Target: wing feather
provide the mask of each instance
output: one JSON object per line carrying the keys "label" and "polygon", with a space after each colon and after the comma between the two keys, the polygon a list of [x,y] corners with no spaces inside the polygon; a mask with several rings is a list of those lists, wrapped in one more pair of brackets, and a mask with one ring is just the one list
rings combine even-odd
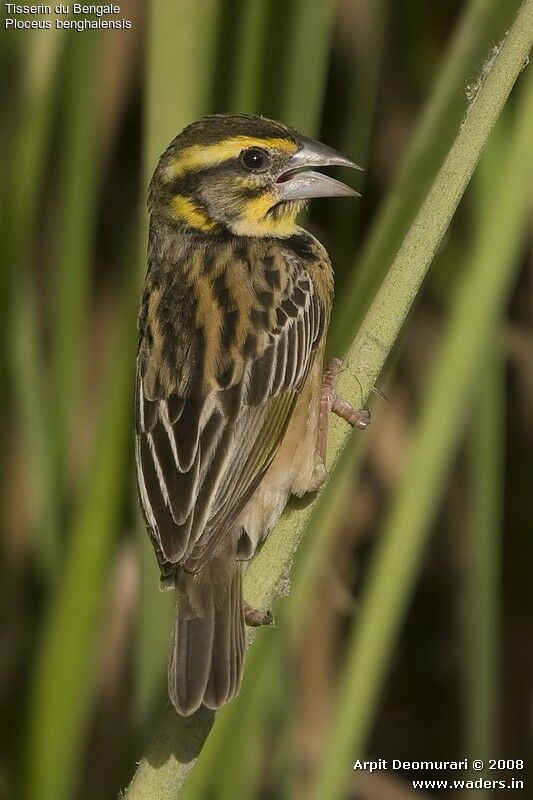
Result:
{"label": "wing feather", "polygon": [[[301,267],[286,283],[284,291],[257,291],[258,305],[253,317],[257,324],[257,334],[246,337],[239,355],[243,362],[224,360],[225,382],[219,380],[220,388],[205,392],[192,379],[176,376],[173,386],[166,390],[168,371],[160,378],[155,361],[161,354],[155,349],[151,352],[147,338],[141,339],[136,386],[137,432],[136,451],[139,491],[146,523],[150,531],[163,574],[169,574],[173,565],[179,564],[191,572],[201,569],[229,530],[260,481],[276,453],[291,417],[294,406],[311,366],[318,341],[325,326],[325,312],[312,280]],[[190,343],[191,363],[197,371],[201,359]],[[150,392],[145,389],[144,375],[150,380]],[[223,389],[237,374],[240,380]],[[223,331],[228,352],[229,331]],[[234,334],[238,327],[237,317],[231,327]]]}

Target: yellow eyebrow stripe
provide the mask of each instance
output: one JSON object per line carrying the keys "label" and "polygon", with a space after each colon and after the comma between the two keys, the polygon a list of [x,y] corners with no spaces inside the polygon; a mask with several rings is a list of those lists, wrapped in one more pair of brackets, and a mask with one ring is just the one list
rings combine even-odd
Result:
{"label": "yellow eyebrow stripe", "polygon": [[299,146],[295,143],[283,138],[258,138],[250,136],[241,135],[226,139],[210,145],[193,145],[181,151],[165,170],[165,177],[169,180],[175,179],[186,173],[195,171],[216,165],[226,160],[237,157],[243,149],[254,146],[281,150],[290,153],[296,152]]}
{"label": "yellow eyebrow stripe", "polygon": [[182,195],[175,195],[170,202],[172,214],[174,218],[185,222],[192,227],[205,231],[211,230],[216,224],[206,215],[202,212],[194,202]]}

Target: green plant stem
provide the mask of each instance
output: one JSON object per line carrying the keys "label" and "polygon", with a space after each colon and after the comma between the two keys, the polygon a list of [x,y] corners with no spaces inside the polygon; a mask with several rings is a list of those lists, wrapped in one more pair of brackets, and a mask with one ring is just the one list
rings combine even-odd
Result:
{"label": "green plant stem", "polygon": [[[32,31],[25,50],[20,116],[10,165],[8,187],[3,201],[7,204],[2,213],[5,218],[2,233],[0,312],[8,317],[10,336],[5,337],[6,348],[11,348],[6,357],[10,362],[10,377],[22,427],[26,434],[24,443],[28,453],[31,492],[35,499],[34,519],[39,522],[39,534],[35,541],[36,563],[42,577],[49,582],[53,579],[59,563],[59,549],[57,519],[57,502],[47,408],[42,398],[45,381],[40,364],[40,338],[34,281],[29,267],[38,214],[40,193],[46,165],[46,156],[52,128],[55,94],[55,77],[64,39],[60,31]],[[11,302],[9,312],[3,307],[7,297]]]}
{"label": "green plant stem", "polygon": [[[69,35],[65,73],[66,83],[63,126],[64,136],[61,149],[62,163],[61,223],[54,286],[52,349],[50,372],[51,394],[51,412],[55,437],[56,473],[64,477],[68,455],[68,442],[72,440],[72,425],[77,412],[81,385],[83,357],[87,346],[86,333],[87,309],[90,291],[90,272],[92,264],[98,177],[99,172],[97,138],[97,94],[100,38],[97,31],[94,36],[80,37],[75,33]],[[68,486],[68,481],[61,481]]]}
{"label": "green plant stem", "polygon": [[[340,377],[339,390],[352,404],[359,405],[368,395],[382,368],[419,289],[431,261],[464,191],[494,124],[529,53],[533,34],[533,0],[526,0],[517,18],[470,108],[454,143],[391,267],[386,279],[367,315],[361,329],[348,353],[345,368]],[[189,773],[213,722],[213,717],[204,710],[186,719],[179,718],[168,708],[157,737],[140,763],[126,796],[130,800],[145,800],[156,797],[160,800],[175,800]],[[260,610],[267,610],[289,574],[294,554],[316,504],[316,499],[306,505],[290,509],[284,516],[248,569],[245,579],[245,592],[248,602]],[[335,418],[331,420],[327,463],[335,465],[351,434],[344,423]]]}
{"label": "green plant stem", "polygon": [[[269,723],[268,711],[273,703],[269,687],[257,676],[272,675],[278,680],[279,636],[289,637],[288,643],[291,649],[297,647],[302,634],[301,620],[305,618],[308,602],[324,564],[327,560],[332,531],[337,529],[338,514],[344,509],[347,493],[353,486],[353,473],[361,458],[363,448],[358,445],[367,443],[364,436],[343,452],[339,463],[319,498],[316,510],[311,519],[296,555],[290,596],[281,601],[273,610],[276,630],[261,630],[250,651],[242,688],[237,699],[222,710],[195,767],[185,785],[182,794],[183,800],[194,800],[207,794],[214,782],[220,792],[219,774],[228,772],[228,760],[240,760],[241,768],[247,758],[254,758],[253,745],[262,735]],[[246,731],[237,722],[242,716],[252,720]],[[227,784],[222,780],[222,785],[229,791],[230,780],[228,775]],[[248,709],[248,703],[254,710]]]}
{"label": "green plant stem", "polygon": [[[376,110],[389,18],[392,7],[388,0],[364,0],[363,4],[353,4],[350,10],[354,18],[346,20],[350,38],[344,42],[344,49],[349,50],[350,71],[346,78],[349,89],[346,118],[339,119],[340,104],[330,102],[326,105],[324,122],[325,130],[324,139],[366,168],[363,174],[353,170],[346,170],[342,181],[363,193],[363,200],[357,203],[324,203],[321,219],[329,241],[328,249],[336,268],[336,295],[342,299],[346,286],[351,295],[351,286],[357,278],[352,265],[354,248],[360,237],[360,218],[365,195],[365,182],[369,177],[368,164],[375,124]],[[358,18],[361,8],[365,21],[361,29]],[[341,44],[346,37],[338,31],[338,40]],[[348,14],[348,5],[343,15]]]}
{"label": "green plant stem", "polygon": [[[475,102],[471,105],[452,148],[411,227],[347,355],[338,386],[339,393],[358,407],[368,396],[387,358],[474,169],[486,141],[530,50],[533,33],[530,17],[533,13],[533,0],[527,0],[483,83]],[[295,547],[294,530],[303,530],[309,519],[316,501],[301,508],[289,510],[263,547],[259,556],[253,560],[247,572],[247,584],[250,588],[250,601],[255,607],[266,610],[270,604],[272,574],[277,572],[276,563],[290,564]],[[345,425],[334,418],[330,424],[328,455],[336,462],[348,437]]]}
{"label": "green plant stem", "polygon": [[335,0],[314,0],[312,13],[309,13],[309,5],[307,0],[292,0],[290,5],[283,6],[285,14],[288,6],[289,17],[284,22],[284,38],[283,51],[286,57],[286,62],[276,92],[277,97],[276,114],[282,121],[304,132],[309,133],[317,130],[319,122],[327,75],[327,66],[334,26],[335,12]]}
{"label": "green plant stem", "polygon": [[[456,302],[444,340],[440,357],[430,382],[409,460],[394,503],[388,515],[367,580],[360,614],[353,626],[335,714],[313,796],[316,800],[340,798],[355,759],[362,756],[393,648],[414,584],[429,532],[429,527],[462,430],[475,387],[485,363],[484,352],[503,309],[519,264],[518,255],[524,237],[530,191],[530,176],[533,165],[533,77],[530,72],[524,91],[514,140],[506,158],[506,172],[496,204],[492,207],[492,222],[475,253],[469,270],[458,290]],[[524,64],[533,40],[533,0],[528,0],[523,6],[467,116],[458,138],[439,176],[453,183],[462,167],[455,163],[455,149],[466,133],[460,163],[473,152],[470,146],[480,123],[485,117],[487,130]],[[415,255],[421,239],[414,239]],[[425,203],[417,219],[424,215]]]}
{"label": "green plant stem", "polygon": [[[181,0],[175,3],[164,0],[153,0],[150,4],[149,29],[147,54],[146,119],[142,198],[143,218],[148,184],[160,154],[183,127],[208,112],[215,50],[214,46],[220,5],[216,0]],[[139,515],[139,535],[141,554],[142,576],[140,612],[137,634],[136,663],[136,710],[140,729],[154,711],[161,694],[173,605],[173,597],[170,592],[163,596],[159,590],[159,574],[151,545]],[[144,273],[146,261],[146,232],[142,240],[139,262]]]}
{"label": "green plant stem", "polygon": [[[472,503],[469,594],[468,598],[467,643],[468,663],[465,689],[466,711],[466,751],[470,758],[482,759],[486,763],[495,754],[496,738],[497,689],[499,666],[499,621],[500,577],[499,572],[502,526],[504,443],[504,409],[505,377],[500,342],[495,336],[483,366],[483,384],[477,400],[471,440],[471,491]],[[476,790],[469,793],[473,800],[475,795],[482,800],[487,800],[493,793],[489,790]]]}
{"label": "green plant stem", "polygon": [[[147,629],[139,638],[141,645],[140,664],[145,666],[140,670],[140,682],[141,714],[145,719],[148,708],[153,707],[163,685],[163,669],[166,663],[166,654],[169,626],[160,624],[154,632],[153,623],[154,615],[161,619],[163,606],[173,613],[172,595],[162,598],[157,588],[158,580],[152,549],[147,536],[143,535],[143,558],[146,562],[142,609],[142,630]],[[237,112],[258,113],[262,110],[254,106],[258,98],[258,80],[253,80],[254,73],[258,77],[264,54],[263,32],[260,25],[272,7],[264,0],[254,0],[241,6],[243,16],[240,22],[236,67],[232,71],[232,90],[229,94],[229,109]],[[299,26],[297,31],[290,35],[298,41],[300,58],[295,67],[291,66],[292,83],[303,77],[304,71],[302,56],[306,48],[312,47],[320,51],[324,61],[329,47],[333,20],[331,0],[327,0],[321,6],[319,17],[309,19],[302,4],[290,9],[290,14],[284,12],[288,25]],[[235,754],[238,744],[232,740],[232,747],[228,747],[219,731],[225,731],[226,711],[219,719],[215,737],[211,736],[207,754],[202,751],[202,761],[195,770],[193,779],[187,783],[187,796],[198,797],[203,792],[213,773],[212,759],[226,763],[227,757],[238,758]],[[314,126],[307,132],[313,134],[319,117],[324,86],[324,82],[320,81],[306,102],[307,121],[301,123]],[[283,98],[284,113],[290,115],[293,103],[301,103],[300,96],[288,93]],[[255,694],[258,686],[254,685],[251,689],[251,703],[255,709],[262,699]],[[244,685],[237,706],[234,702],[231,707],[232,712],[241,707],[241,697],[247,693]],[[329,24],[324,28],[324,17],[329,19]],[[225,790],[223,784],[217,788],[220,793]],[[258,644],[258,648],[265,652],[266,648]],[[303,29],[301,17],[306,17]],[[242,712],[248,717],[247,707]],[[147,585],[151,578],[152,586]]]}
{"label": "green plant stem", "polygon": [[[475,401],[475,411],[469,440],[470,510],[468,534],[468,582],[466,590],[466,618],[464,627],[466,666],[464,690],[466,755],[471,759],[478,758],[486,762],[495,754],[499,663],[500,609],[500,577],[502,521],[504,483],[505,391],[505,372],[500,325],[496,325],[487,345],[483,374]],[[511,146],[511,114],[506,114],[500,121],[476,173],[475,202],[477,236],[480,240],[489,234],[494,221],[493,202],[494,186],[500,186],[507,171],[507,155]],[[480,789],[467,793],[472,799],[487,800],[494,793],[490,790]]]}
{"label": "green plant stem", "polygon": [[164,0],[152,0],[150,7],[148,53],[148,77],[146,90],[149,106],[147,116],[145,166],[145,174],[148,179],[155,168],[159,156],[170,142],[184,126],[206,113],[216,50],[215,45],[218,17],[222,5],[216,0],[181,0],[175,3]]}
{"label": "green plant stem", "polygon": [[451,144],[467,106],[465,88],[478,73],[483,59],[490,55],[490,48],[502,37],[516,15],[520,0],[511,0],[503,4],[498,0],[472,0],[465,9],[445,58],[438,82],[411,140],[406,154],[388,192],[383,206],[373,225],[354,270],[356,277],[349,285],[334,311],[329,346],[333,354],[338,355],[344,352],[353,330],[357,329],[371,301],[427,192]]}
{"label": "green plant stem", "polygon": [[[184,125],[208,112],[211,87],[208,80],[213,70],[205,71],[205,63],[212,64],[214,49],[214,35],[220,10],[214,0],[203,0],[199,4],[189,0],[178,7],[162,0],[152,2],[148,64],[148,99],[146,141],[146,180],[150,175],[159,154]],[[159,576],[151,545],[141,522],[140,529],[143,570],[141,611],[138,634],[137,663],[138,667],[137,694],[138,717],[141,724],[154,712],[163,684],[171,616],[173,612],[173,594],[162,596],[158,588]],[[289,26],[298,58],[290,63],[290,74],[282,96],[278,98],[282,106],[281,115],[306,115],[300,122],[312,134],[319,118],[325,81],[317,76],[313,91],[302,100],[302,92],[293,88],[301,81],[306,81],[306,54],[311,48],[321,60],[314,60],[315,67],[325,68],[333,26],[334,4],[331,0],[320,0],[314,15],[309,15],[302,0],[298,0],[290,9]],[[272,8],[263,0],[246,1],[243,9],[233,97],[230,101],[234,111],[254,111],[236,106],[239,96],[245,103],[252,103],[258,92],[245,68],[248,63],[258,70],[264,54],[259,23]],[[175,91],[176,74],[183,80],[188,79],[196,84],[193,91],[188,84],[180,95],[180,103],[169,106],[168,99]],[[191,64],[202,62],[201,72],[191,73]],[[154,618],[158,618],[160,624],[153,626]],[[279,6],[286,17],[285,6]],[[190,42],[195,42],[193,53]]]}
{"label": "green plant stem", "polygon": [[[265,729],[271,719],[272,707],[273,682],[278,683],[278,693],[280,689],[276,669],[269,669],[271,658],[267,659],[266,663],[255,658],[256,668],[247,684],[243,687],[245,695],[237,713],[238,726],[227,731],[222,752],[222,762],[213,786],[213,800],[232,800],[237,797],[241,800],[250,800],[258,796],[259,785],[261,781],[261,770],[259,761],[262,753],[261,743],[265,735]],[[254,645],[253,652],[272,654],[276,650],[272,646],[272,636],[265,636],[261,647],[259,641]],[[190,793],[191,800],[198,798]]]}
{"label": "green plant stem", "polygon": [[267,15],[269,8],[268,0],[254,0],[250,2],[245,0],[240,9],[241,14],[240,26],[235,63],[236,63],[228,106],[229,110],[235,113],[259,114],[262,112],[260,95],[262,62],[264,55],[264,32],[267,22]]}
{"label": "green plant stem", "polygon": [[183,800],[196,800],[207,795],[212,786],[214,779],[218,784],[218,777],[225,764],[225,754],[232,745],[237,728],[241,730],[239,721],[244,713],[247,717],[249,712],[247,706],[249,702],[256,703],[256,676],[265,672],[269,668],[266,660],[271,652],[271,631],[265,628],[259,631],[255,643],[248,656],[248,668],[244,676],[241,690],[235,701],[224,707],[217,716],[217,723],[211,732],[204,747],[201,752],[199,759],[183,790],[182,796]]}
{"label": "green plant stem", "polygon": [[134,331],[132,278],[130,275],[124,295],[124,308],[118,319],[119,334],[110,364],[112,368],[105,411],[96,444],[88,479],[72,523],[64,567],[59,577],[35,661],[34,684],[32,688],[26,758],[23,767],[21,796],[30,800],[65,800],[72,796],[89,717],[92,694],[90,688],[94,674],[94,653],[100,621],[101,604],[110,555],[124,495],[131,413],[127,411],[130,405],[134,351]]}

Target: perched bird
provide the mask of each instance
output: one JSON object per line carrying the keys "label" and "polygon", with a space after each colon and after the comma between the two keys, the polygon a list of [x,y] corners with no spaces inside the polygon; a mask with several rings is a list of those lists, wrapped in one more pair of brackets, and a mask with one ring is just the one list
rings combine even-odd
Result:
{"label": "perched bird", "polygon": [[140,311],[136,382],[136,461],[140,503],[161,571],[161,588],[176,588],[177,608],[168,661],[168,689],[177,712],[187,716],[201,705],[216,709],[238,693],[242,676],[245,641],[245,618],[253,625],[266,620],[242,602],[242,570],[282,513],[289,496],[316,490],[324,480],[328,414],[332,409],[360,428],[368,424],[368,411],[356,411],[334,393],[339,362],[333,360],[324,371],[323,356],[333,294],[333,273],[327,252],[313,236],[297,225],[296,217],[310,197],[356,196],[351,188],[311,168],[333,165],[358,166],[331,148],[307,138],[278,122],[253,115],[211,115],[188,126],[173,140],[160,159],[150,185],[148,267]]}

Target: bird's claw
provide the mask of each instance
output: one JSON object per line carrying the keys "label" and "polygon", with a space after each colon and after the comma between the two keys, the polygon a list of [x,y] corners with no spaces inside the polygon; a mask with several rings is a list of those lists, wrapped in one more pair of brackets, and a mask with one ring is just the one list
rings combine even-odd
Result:
{"label": "bird's claw", "polygon": [[245,602],[244,607],[244,615],[246,624],[251,627],[260,627],[264,625],[270,625],[274,619],[270,610],[263,612],[254,608]]}

